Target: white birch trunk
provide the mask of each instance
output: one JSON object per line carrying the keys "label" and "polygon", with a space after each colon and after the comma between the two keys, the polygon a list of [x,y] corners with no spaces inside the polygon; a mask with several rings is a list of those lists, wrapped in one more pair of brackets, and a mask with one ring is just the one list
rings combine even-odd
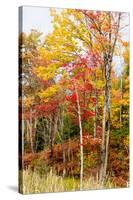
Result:
{"label": "white birch trunk", "polygon": [[80,131],[80,190],[83,190],[83,134],[82,127],[81,116],[81,112],[79,99],[79,95],[75,84],[75,90],[77,102],[78,114],[79,125]]}
{"label": "white birch trunk", "polygon": [[34,153],[34,146],[33,142],[32,129],[32,109],[30,109],[30,120],[27,120],[28,125],[29,129],[30,142],[31,148],[31,152]]}
{"label": "white birch trunk", "polygon": [[96,103],[94,111],[95,112],[94,121],[94,139],[96,137],[97,133],[97,124],[98,110],[98,97],[96,91],[95,93]]}
{"label": "white birch trunk", "polygon": [[[121,100],[123,99],[123,79],[121,74],[121,85],[120,85],[120,90],[121,90]],[[122,103],[120,104],[120,130],[122,128]],[[122,101],[121,101],[122,102]]]}

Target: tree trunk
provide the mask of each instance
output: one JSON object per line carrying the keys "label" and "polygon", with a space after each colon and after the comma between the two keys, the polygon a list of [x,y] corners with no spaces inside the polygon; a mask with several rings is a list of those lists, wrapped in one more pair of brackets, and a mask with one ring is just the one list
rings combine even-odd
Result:
{"label": "tree trunk", "polygon": [[[52,159],[53,155],[53,126],[54,126],[53,124],[51,128],[50,139],[50,156]],[[54,123],[53,121],[52,123]]]}
{"label": "tree trunk", "polygon": [[103,117],[102,132],[102,138],[101,153],[101,162],[100,177],[100,182],[103,182],[103,176],[104,162],[106,152],[105,151],[105,144],[106,130],[106,119],[107,105],[107,87],[105,84],[104,97],[104,102]]}
{"label": "tree trunk", "polygon": [[[109,11],[109,31],[108,38],[109,44],[107,50],[108,51],[104,53],[104,58],[105,82],[104,100],[104,106],[103,123],[103,127],[102,140],[101,157],[101,162],[102,162],[101,166],[100,177],[100,181],[103,183],[106,177],[107,171],[108,158],[109,150],[110,129],[111,120],[110,118],[110,114],[111,108],[110,110],[111,96],[111,75],[112,61],[114,49],[115,48],[116,38],[115,38],[113,46],[112,45],[112,38],[111,21],[111,14]],[[107,119],[107,124],[106,122]],[[108,115],[108,119],[107,117]]]}
{"label": "tree trunk", "polygon": [[96,101],[95,110],[94,123],[94,139],[96,137],[97,133],[97,125],[98,111],[98,99],[97,92],[95,90],[95,95]]}
{"label": "tree trunk", "polygon": [[53,155],[53,147],[55,135],[57,131],[58,115],[58,112],[54,114],[53,119],[51,131],[50,145],[51,152],[50,156],[52,159]]}
{"label": "tree trunk", "polygon": [[122,106],[123,92],[123,78],[121,74],[121,81],[120,88],[121,94],[121,98],[120,111],[120,130],[122,127]]}
{"label": "tree trunk", "polygon": [[109,146],[110,134],[111,120],[111,83],[110,76],[109,74],[108,85],[108,90],[107,101],[108,99],[107,103],[107,107],[108,121],[107,120],[108,124],[107,129],[108,127],[107,133],[106,140],[105,153],[106,151],[105,155],[105,158],[103,172],[103,181],[106,177],[107,171],[108,158],[109,152]]}
{"label": "tree trunk", "polygon": [[79,126],[80,132],[80,190],[83,190],[83,133],[82,128],[81,115],[81,111],[79,99],[79,95],[75,84],[75,90],[77,103],[78,113]]}
{"label": "tree trunk", "polygon": [[26,120],[26,139],[28,143],[30,139],[29,134],[29,129],[28,120]]}
{"label": "tree trunk", "polygon": [[64,122],[63,118],[64,116],[64,108],[62,108],[61,119],[61,130],[62,144],[62,150],[63,162],[65,165],[65,157],[64,144],[64,134],[63,136]]}
{"label": "tree trunk", "polygon": [[29,129],[29,134],[30,140],[31,152],[34,153],[34,147],[33,143],[32,130],[32,120],[30,116],[30,122],[28,119],[27,121]]}
{"label": "tree trunk", "polygon": [[24,153],[25,148],[24,150],[24,138],[25,126],[24,119],[22,119],[22,157]]}
{"label": "tree trunk", "polygon": [[35,140],[36,136],[36,132],[37,122],[37,118],[35,118],[34,120],[34,124],[33,137],[32,135],[33,138],[34,150],[36,153],[36,138]]}
{"label": "tree trunk", "polygon": [[64,142],[64,136],[63,132],[64,126],[64,108],[62,105],[61,110],[60,119],[61,117],[60,121],[61,131],[61,138],[62,142],[61,140],[62,144],[62,157],[64,166],[63,173],[63,178],[65,176],[66,172],[66,165],[65,167],[66,159],[65,155]]}
{"label": "tree trunk", "polygon": [[30,135],[31,149],[32,153],[34,153],[34,149],[33,136],[32,123],[32,108],[30,108],[30,121],[29,125],[30,131]]}
{"label": "tree trunk", "polygon": [[48,139],[49,147],[51,142],[51,138],[52,124],[52,117],[50,116],[47,122],[47,126],[48,134]]}

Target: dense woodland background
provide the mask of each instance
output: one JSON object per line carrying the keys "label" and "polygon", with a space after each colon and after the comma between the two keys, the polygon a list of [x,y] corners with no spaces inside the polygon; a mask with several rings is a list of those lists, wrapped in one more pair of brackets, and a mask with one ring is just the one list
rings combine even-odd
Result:
{"label": "dense woodland background", "polygon": [[53,30],[44,38],[43,34],[33,29],[29,34],[22,32],[19,37],[19,75],[20,94],[19,100],[20,122],[20,191],[23,193],[30,193],[79,190],[121,187],[127,187],[129,184],[129,44],[128,37],[123,36],[128,33],[128,25],[129,17],[127,13],[63,9],[57,13],[55,8],[51,10]]}

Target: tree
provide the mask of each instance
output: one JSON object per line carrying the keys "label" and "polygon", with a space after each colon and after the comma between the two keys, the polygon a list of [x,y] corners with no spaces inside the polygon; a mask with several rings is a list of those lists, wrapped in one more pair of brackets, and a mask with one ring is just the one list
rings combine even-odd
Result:
{"label": "tree", "polygon": [[93,111],[90,111],[89,104],[91,101],[95,104],[95,99],[93,98],[89,98],[90,94],[91,96],[93,92],[93,88],[91,83],[89,83],[89,77],[91,74],[91,70],[92,66],[89,66],[89,61],[88,61],[90,57],[89,54],[83,57],[79,57],[76,62],[73,63],[67,66],[65,64],[65,70],[67,71],[68,75],[69,85],[66,98],[70,103],[71,107],[70,106],[71,113],[73,110],[76,115],[75,117],[77,118],[78,117],[79,132],[80,138],[80,190],[84,189],[83,188],[83,159],[84,161],[83,154],[83,123],[85,123],[89,118],[94,116],[95,114],[94,115]]}

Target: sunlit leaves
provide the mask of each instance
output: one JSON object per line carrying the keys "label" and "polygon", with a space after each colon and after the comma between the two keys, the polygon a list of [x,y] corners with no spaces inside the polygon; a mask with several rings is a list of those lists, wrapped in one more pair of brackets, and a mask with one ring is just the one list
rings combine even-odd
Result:
{"label": "sunlit leaves", "polygon": [[34,73],[40,78],[44,80],[48,80],[49,79],[54,78],[55,74],[56,68],[54,68],[54,65],[52,69],[51,66],[46,67],[40,66],[34,69]]}
{"label": "sunlit leaves", "polygon": [[56,96],[57,91],[58,93],[59,87],[58,85],[54,85],[50,87],[49,87],[45,90],[43,92],[43,90],[37,94],[41,97],[40,98],[44,99],[44,101],[47,101],[49,98],[54,96],[55,94]]}

